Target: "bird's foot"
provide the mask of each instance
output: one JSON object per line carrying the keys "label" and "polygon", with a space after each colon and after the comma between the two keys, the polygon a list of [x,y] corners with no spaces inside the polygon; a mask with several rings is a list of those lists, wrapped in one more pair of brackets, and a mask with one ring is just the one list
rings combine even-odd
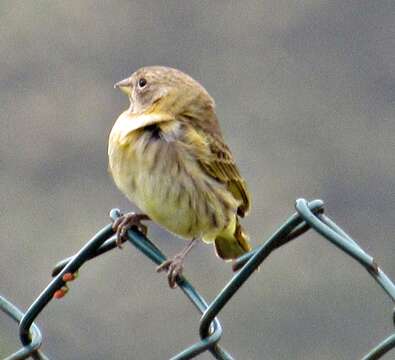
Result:
{"label": "bird's foot", "polygon": [[183,269],[183,262],[185,257],[189,252],[192,248],[196,242],[195,238],[189,242],[183,250],[172,258],[165,261],[160,265],[156,269],[157,272],[167,271],[168,280],[169,286],[173,289],[177,287],[177,280],[181,276]]}
{"label": "bird's foot", "polygon": [[169,286],[173,289],[177,287],[177,283],[176,282],[178,277],[181,276],[183,269],[183,263],[185,255],[184,253],[181,253],[176,255],[171,259],[169,259],[165,261],[155,269],[158,273],[163,271],[167,271],[168,280]]}
{"label": "bird's foot", "polygon": [[116,243],[119,248],[122,248],[122,244],[127,240],[127,231],[133,227],[135,227],[141,232],[145,235],[147,234],[147,226],[141,223],[142,221],[151,219],[145,214],[139,214],[131,212],[123,215],[116,219],[113,223],[112,227],[116,234]]}

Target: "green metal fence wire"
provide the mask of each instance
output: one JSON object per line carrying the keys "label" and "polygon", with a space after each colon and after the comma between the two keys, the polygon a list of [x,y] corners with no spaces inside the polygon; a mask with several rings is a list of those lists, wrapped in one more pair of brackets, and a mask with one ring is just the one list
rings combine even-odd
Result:
{"label": "green metal fence wire", "polygon": [[[234,262],[233,267],[237,272],[209,305],[206,301],[184,276],[178,277],[177,282],[178,286],[202,315],[199,328],[200,340],[174,356],[171,360],[190,359],[206,351],[210,351],[214,358],[224,360],[233,360],[232,356],[221,347],[219,343],[222,333],[222,328],[217,316],[241,286],[247,281],[249,277],[270,254],[274,250],[297,238],[308,230],[313,229],[340,249],[360,263],[376,281],[389,297],[395,302],[395,286],[381,269],[373,258],[361,249],[357,243],[328,217],[324,213],[323,203],[320,199],[309,202],[299,198],[296,202],[296,212],[265,242],[260,246],[239,258]],[[12,303],[0,295],[0,309],[19,323],[19,332],[22,348],[6,358],[6,360],[18,360],[30,357],[34,359],[49,360],[39,349],[42,342],[42,337],[39,329],[33,322],[53,297],[56,291],[66,285],[62,275],[69,273],[75,273],[85,262],[98,256],[116,247],[114,233],[110,224],[102,229],[73,256],[59,262],[55,267],[52,274],[54,278],[27,310],[24,314]],[[128,239],[136,248],[156,264],[161,264],[166,258],[163,254],[152,242],[136,229],[128,230]],[[384,340],[364,356],[362,360],[376,360],[395,347],[395,333]],[[113,221],[121,215],[119,210],[113,209],[110,214]],[[392,319],[395,325],[395,312]]]}

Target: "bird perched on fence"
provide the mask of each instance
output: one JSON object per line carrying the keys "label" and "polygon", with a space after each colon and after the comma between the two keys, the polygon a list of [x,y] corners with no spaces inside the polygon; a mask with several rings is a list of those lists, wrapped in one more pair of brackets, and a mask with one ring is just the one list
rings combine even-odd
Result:
{"label": "bird perched on fence", "polygon": [[198,238],[207,243],[214,243],[217,255],[224,260],[234,259],[251,249],[248,239],[239,222],[239,217],[244,217],[250,207],[250,198],[245,181],[241,176],[230,151],[223,139],[215,112],[214,100],[199,83],[186,74],[176,69],[160,66],[152,66],[139,69],[129,77],[115,84],[115,88],[119,88],[129,97],[130,105],[117,119],[110,133],[108,149],[109,163],[109,170],[118,188],[145,213],[141,214],[127,213],[113,223],[113,227],[117,234],[117,244],[121,247],[122,242],[126,240],[127,230],[134,226],[146,233],[146,227],[141,220],[152,220],[174,234],[189,241],[186,247],[178,254],[158,267],[157,271],[167,271],[169,286],[175,288],[177,278],[182,272],[184,258]]}

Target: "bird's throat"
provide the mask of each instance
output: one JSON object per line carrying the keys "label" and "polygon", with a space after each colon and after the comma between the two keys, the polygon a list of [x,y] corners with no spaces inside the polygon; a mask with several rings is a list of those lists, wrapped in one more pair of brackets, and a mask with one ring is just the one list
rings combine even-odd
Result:
{"label": "bird's throat", "polygon": [[149,113],[133,114],[128,111],[124,111],[118,118],[111,132],[111,134],[117,137],[120,144],[127,143],[127,139],[130,134],[135,131],[141,129],[157,124],[167,122],[174,120],[173,116],[167,113]]}

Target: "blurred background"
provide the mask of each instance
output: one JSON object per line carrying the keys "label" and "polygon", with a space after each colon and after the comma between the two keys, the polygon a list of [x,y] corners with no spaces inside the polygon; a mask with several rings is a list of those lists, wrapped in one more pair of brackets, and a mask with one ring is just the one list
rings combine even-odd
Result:
{"label": "blurred background", "polygon": [[[107,137],[116,118],[128,105],[128,99],[112,86],[141,66],[161,64],[179,68],[201,82],[215,99],[224,135],[253,194],[253,210],[244,222],[255,246],[265,240],[294,210],[294,200],[299,197],[324,199],[327,213],[374,257],[391,278],[395,278],[395,222],[395,1],[346,0],[316,1],[267,0],[263,1],[128,1],[106,2],[88,1],[2,1],[0,5],[0,197],[1,211],[0,292],[25,310],[50,280],[51,269],[57,261],[76,252],[97,230],[109,222],[108,213],[113,206],[126,210],[135,209],[116,188],[107,172]],[[391,332],[392,303],[358,264],[313,232],[274,253],[223,310],[220,318],[225,329],[221,344],[238,359],[357,359]],[[122,251],[115,250],[86,265],[64,300],[51,302],[37,321],[44,335],[44,351],[53,359],[166,359],[198,340],[198,313],[178,291],[169,291],[164,274],[156,274],[152,263],[127,244]],[[185,274],[205,297],[211,300],[232,276],[230,266],[215,257],[212,247],[201,244],[187,258]],[[0,313],[0,358],[19,348],[16,325]],[[150,224],[149,235],[169,256],[175,254],[185,243]],[[207,353],[198,358],[211,359]]]}

